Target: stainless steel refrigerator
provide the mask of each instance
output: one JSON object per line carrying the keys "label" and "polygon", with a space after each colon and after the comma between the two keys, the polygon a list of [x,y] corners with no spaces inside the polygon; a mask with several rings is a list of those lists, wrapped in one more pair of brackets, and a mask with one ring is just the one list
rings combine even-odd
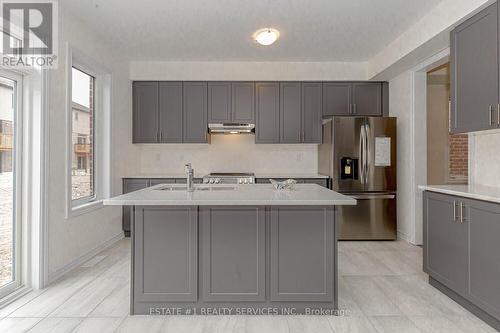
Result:
{"label": "stainless steel refrigerator", "polygon": [[357,206],[339,206],[336,214],[340,240],[393,240],[397,238],[397,220],[396,207],[397,193],[396,118],[390,117],[336,117],[323,120],[323,143],[319,145],[318,164],[320,173],[329,175],[332,180],[330,185],[332,190],[354,197],[357,201]]}

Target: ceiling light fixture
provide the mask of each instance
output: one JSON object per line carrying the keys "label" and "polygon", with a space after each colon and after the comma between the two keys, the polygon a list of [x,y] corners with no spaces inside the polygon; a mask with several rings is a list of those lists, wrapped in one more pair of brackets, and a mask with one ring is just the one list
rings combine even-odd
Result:
{"label": "ceiling light fixture", "polygon": [[263,28],[265,29],[260,29],[256,31],[253,35],[253,37],[257,43],[261,44],[262,45],[267,46],[272,44],[279,38],[280,34],[278,30],[271,28]]}

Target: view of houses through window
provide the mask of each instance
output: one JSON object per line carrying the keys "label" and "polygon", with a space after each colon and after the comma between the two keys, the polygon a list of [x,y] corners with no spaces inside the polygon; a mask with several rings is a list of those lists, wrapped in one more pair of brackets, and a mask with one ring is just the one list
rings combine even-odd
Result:
{"label": "view of houses through window", "polygon": [[92,199],[95,195],[94,174],[94,92],[95,78],[74,67],[72,69],[72,171],[72,200],[84,199],[85,198]]}
{"label": "view of houses through window", "polygon": [[14,280],[14,265],[13,261],[14,253],[14,211],[13,207],[14,201],[14,165],[13,161],[14,145],[13,135],[14,133],[14,82],[0,76],[0,288],[10,283]]}

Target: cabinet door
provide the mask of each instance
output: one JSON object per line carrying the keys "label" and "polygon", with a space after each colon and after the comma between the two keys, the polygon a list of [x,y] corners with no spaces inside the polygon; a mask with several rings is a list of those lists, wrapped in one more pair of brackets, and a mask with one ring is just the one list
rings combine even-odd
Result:
{"label": "cabinet door", "polygon": [[339,83],[337,82],[324,82],[323,85],[323,116],[346,116],[351,114],[351,84],[346,82]]}
{"label": "cabinet door", "polygon": [[500,266],[499,262],[500,246],[500,205],[496,204],[472,200],[466,201],[467,210],[466,217],[469,220],[469,257],[470,267],[469,274],[470,278],[468,299],[494,317],[500,320]]}
{"label": "cabinet door", "polygon": [[280,143],[300,143],[302,140],[302,125],[301,102],[301,86],[300,82],[282,82],[280,85]]}
{"label": "cabinet door", "polygon": [[[133,179],[127,178],[129,179],[123,179],[122,184],[122,192],[123,194],[132,192],[141,189],[149,187],[150,185],[149,179]],[[130,235],[131,227],[132,212],[133,210],[131,206],[122,206],[122,229],[127,237]]]}
{"label": "cabinet door", "polygon": [[469,132],[488,129],[497,127],[498,119],[496,111],[497,107],[499,90],[498,77],[499,70],[498,37],[498,4],[495,3],[466,21],[454,29],[451,34],[451,90],[452,112],[452,132],[457,133]]}
{"label": "cabinet door", "polygon": [[253,82],[232,82],[232,121],[238,123],[254,123],[255,106],[255,86]]}
{"label": "cabinet door", "polygon": [[322,121],[322,82],[308,82],[302,84],[302,142],[307,143],[321,143]]}
{"label": "cabinet door", "polygon": [[207,143],[207,138],[207,82],[183,82],[183,143]]}
{"label": "cabinet door", "polygon": [[279,95],[279,83],[275,82],[264,82],[260,83],[256,83],[255,87],[256,91],[256,133],[255,137],[256,143],[279,143],[280,132],[279,127],[280,100]]}
{"label": "cabinet door", "polygon": [[424,199],[424,270],[432,277],[464,297],[466,294],[468,277],[467,252],[468,245],[467,228],[467,221],[461,224],[458,217],[460,213],[458,205],[461,199],[456,197],[429,192],[425,192]]}
{"label": "cabinet door", "polygon": [[[334,207],[271,207],[271,234],[270,238],[271,244],[271,282],[270,293],[271,301],[294,301],[327,302],[333,300],[335,291],[334,287],[336,283],[333,270],[336,258],[335,252]],[[311,271],[317,273],[312,275]]]}
{"label": "cabinet door", "polygon": [[163,143],[182,143],[183,136],[182,129],[182,115],[183,111],[182,104],[182,82],[159,82],[159,116],[160,132],[159,141]]}
{"label": "cabinet door", "polygon": [[227,82],[208,82],[208,123],[220,123],[231,122],[231,83]]}
{"label": "cabinet door", "polygon": [[202,247],[203,301],[210,302],[253,301],[265,301],[265,292],[266,288],[265,277],[266,250],[265,229],[265,207],[200,207],[200,232]]}
{"label": "cabinet door", "polygon": [[158,114],[158,82],[142,81],[140,82],[133,82],[133,143],[156,143],[159,139]]}
{"label": "cabinet door", "polygon": [[134,261],[133,265],[134,275],[134,293],[136,302],[195,302],[198,298],[197,279],[198,225],[197,207],[136,207],[136,211],[134,227]]}
{"label": "cabinet door", "polygon": [[381,83],[376,83],[367,82],[363,83],[354,83],[352,87],[352,104],[351,108],[353,116],[382,116],[382,87]]}

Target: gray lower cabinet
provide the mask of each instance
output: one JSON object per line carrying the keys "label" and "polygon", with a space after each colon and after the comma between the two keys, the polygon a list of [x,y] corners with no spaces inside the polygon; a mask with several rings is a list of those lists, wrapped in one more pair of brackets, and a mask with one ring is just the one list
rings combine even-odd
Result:
{"label": "gray lower cabinet", "polygon": [[461,295],[465,296],[467,287],[467,274],[468,268],[467,253],[468,249],[467,228],[467,222],[461,223],[458,217],[461,214],[459,205],[460,199],[455,197],[436,193],[429,193],[425,196],[424,209],[424,265],[426,272],[444,285],[454,290]]}
{"label": "gray lower cabinet", "polygon": [[[300,184],[317,184],[321,186],[329,188],[328,187],[328,178],[310,178],[304,179],[306,178],[302,178],[300,179],[294,179]],[[256,178],[255,182],[258,184],[266,184],[270,183],[269,178]],[[275,180],[279,181],[283,181],[288,179],[290,178],[272,178]]]}
{"label": "gray lower cabinet", "polygon": [[266,297],[265,281],[266,253],[266,218],[265,207],[200,207],[199,213],[202,262],[203,299],[208,302],[255,301],[265,301]]}
{"label": "gray lower cabinet", "polygon": [[134,264],[133,269],[133,293],[135,302],[183,302],[196,301],[198,297],[198,222],[197,207],[135,207],[133,247]]}
{"label": "gray lower cabinet", "polygon": [[499,30],[498,5],[496,2],[470,18],[455,28],[450,34],[451,46],[451,130],[455,134],[496,128],[500,127],[499,82],[499,53],[498,49],[499,43]]}
{"label": "gray lower cabinet", "polygon": [[467,212],[465,217],[469,221],[469,263],[470,261],[468,298],[477,306],[484,310],[492,316],[500,320],[500,227],[500,205],[484,202],[467,200],[466,205]]}
{"label": "gray lower cabinet", "polygon": [[281,309],[284,313],[292,307],[297,313],[305,313],[306,309],[337,309],[337,261],[334,207],[310,206],[305,207],[293,206],[280,207],[274,206],[202,206],[194,207],[136,206],[132,244],[132,314],[149,314],[151,309],[169,307],[184,309],[215,307],[228,307],[234,309]]}
{"label": "gray lower cabinet", "polygon": [[272,301],[332,301],[335,291],[334,271],[335,267],[335,248],[336,242],[335,238],[334,207],[271,207],[271,227],[270,236],[271,248],[270,252],[271,258],[271,275],[270,296]]}
{"label": "gray lower cabinet", "polygon": [[207,131],[208,129],[207,120],[207,82],[183,82],[183,143],[208,143]]}
{"label": "gray lower cabinet", "polygon": [[[122,192],[123,194],[146,188],[150,186],[150,179],[133,179],[127,178],[122,180]],[[132,207],[128,206],[122,206],[122,229],[126,237],[130,236],[132,216]]]}
{"label": "gray lower cabinet", "polygon": [[492,326],[500,331],[500,290],[499,286],[500,274],[499,256],[500,252],[500,204],[493,203],[431,192],[424,192],[424,269],[429,275],[430,283],[445,293]]}
{"label": "gray lower cabinet", "polygon": [[256,102],[256,118],[255,141],[257,143],[279,143],[280,139],[280,86],[278,82],[259,82],[255,84]]}
{"label": "gray lower cabinet", "polygon": [[144,81],[133,82],[133,143],[157,143],[159,138],[158,115],[159,102],[158,97],[158,82]]}

